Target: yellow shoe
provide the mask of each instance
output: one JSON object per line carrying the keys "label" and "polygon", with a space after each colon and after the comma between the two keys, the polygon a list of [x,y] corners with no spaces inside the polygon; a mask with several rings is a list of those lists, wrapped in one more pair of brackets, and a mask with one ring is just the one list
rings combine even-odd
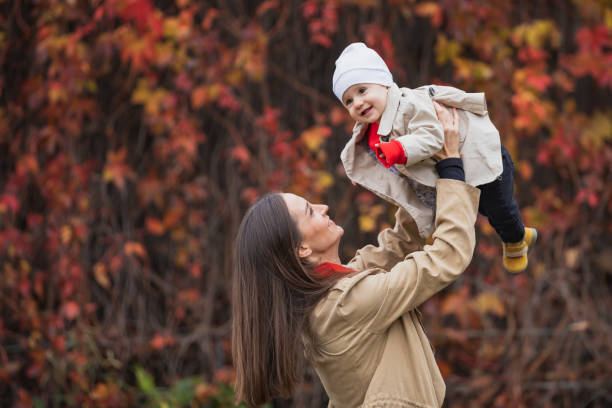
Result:
{"label": "yellow shoe", "polygon": [[537,230],[534,228],[530,228],[526,227],[524,237],[522,241],[514,243],[503,243],[503,266],[506,272],[514,274],[522,272],[527,268],[528,262],[528,258],[527,256],[528,252],[533,246],[537,239]]}

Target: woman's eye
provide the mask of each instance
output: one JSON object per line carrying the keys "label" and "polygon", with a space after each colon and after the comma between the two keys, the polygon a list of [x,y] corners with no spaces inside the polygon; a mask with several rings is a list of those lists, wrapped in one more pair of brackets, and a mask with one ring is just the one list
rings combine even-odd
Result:
{"label": "woman's eye", "polygon": [[352,100],[353,99],[348,99],[345,103],[346,106],[349,106],[351,104]]}
{"label": "woman's eye", "polygon": [[364,94],[366,90],[365,86],[364,88],[360,88],[359,91],[359,93],[363,94],[363,92]]}

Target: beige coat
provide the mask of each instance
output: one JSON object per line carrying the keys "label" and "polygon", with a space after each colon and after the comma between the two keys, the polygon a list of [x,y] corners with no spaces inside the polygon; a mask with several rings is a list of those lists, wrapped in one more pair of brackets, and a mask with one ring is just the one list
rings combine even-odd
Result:
{"label": "beige coat", "polygon": [[310,325],[313,336],[313,343],[307,342],[306,353],[322,381],[330,399],[329,407],[441,407],[445,393],[445,385],[435,361],[433,352],[422,326],[416,307],[457,278],[470,263],[475,245],[475,224],[479,198],[479,190],[460,181],[444,179],[437,182],[437,218],[433,244],[424,247],[415,225],[406,212],[399,208],[396,217],[397,221],[394,229],[386,229],[378,235],[378,246],[370,245],[363,247],[346,266],[359,272],[340,280],[317,306],[310,316]]}
{"label": "beige coat", "polygon": [[[483,93],[468,93],[452,87],[433,85],[424,86],[416,89],[399,88],[394,83],[389,89],[386,106],[380,121],[378,133],[383,141],[397,139],[403,146],[407,159],[406,165],[395,165],[399,172],[424,185],[433,187],[438,179],[434,161],[430,157],[442,148],[444,140],[444,133],[435,111],[429,92],[430,87],[435,91],[433,99],[446,105],[457,108],[460,120],[460,149],[467,183],[476,186],[491,182],[502,173],[501,148],[499,133],[490,120],[487,112],[486,101]],[[365,124],[357,123],[353,130],[353,135],[342,151],[341,158],[347,175],[350,179],[389,201],[407,210],[417,223],[421,236],[428,237],[433,230],[434,218],[434,211],[422,203],[404,178],[388,170],[369,154],[367,145],[360,142],[367,128]]]}

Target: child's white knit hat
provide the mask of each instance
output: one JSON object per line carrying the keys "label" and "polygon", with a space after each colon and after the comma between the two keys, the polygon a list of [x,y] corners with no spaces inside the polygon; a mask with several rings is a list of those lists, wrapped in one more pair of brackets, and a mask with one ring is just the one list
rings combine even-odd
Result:
{"label": "child's white knit hat", "polygon": [[336,68],[333,75],[333,91],[337,97],[341,101],[344,93],[350,86],[360,83],[370,83],[379,84],[385,86],[391,86],[393,83],[392,75],[384,61],[373,49],[369,48],[362,42],[353,43],[346,47],[335,62]]}

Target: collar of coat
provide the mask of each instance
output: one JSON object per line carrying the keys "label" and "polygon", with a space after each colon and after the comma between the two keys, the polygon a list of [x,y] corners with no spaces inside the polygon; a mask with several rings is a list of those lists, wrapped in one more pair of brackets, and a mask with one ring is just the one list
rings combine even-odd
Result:
{"label": "collar of coat", "polygon": [[342,265],[337,264],[330,262],[324,262],[317,266],[314,270],[315,274],[321,277],[326,277],[331,276],[337,274],[343,274],[350,273],[355,271]]}
{"label": "collar of coat", "polygon": [[[377,134],[382,136],[386,136],[390,134],[392,129],[393,123],[399,107],[400,99],[402,95],[401,91],[397,85],[394,82],[389,88],[387,96],[387,100],[385,109],[381,117]],[[368,126],[367,123],[356,122],[356,123],[353,129],[353,134],[359,133],[356,139],[358,143],[363,137]]]}
{"label": "collar of coat", "polygon": [[381,117],[379,125],[378,134],[382,136],[386,136],[390,134],[392,129],[393,123],[399,107],[401,95],[402,95],[400,90],[394,82],[389,88],[387,96],[387,101],[385,109]]}

